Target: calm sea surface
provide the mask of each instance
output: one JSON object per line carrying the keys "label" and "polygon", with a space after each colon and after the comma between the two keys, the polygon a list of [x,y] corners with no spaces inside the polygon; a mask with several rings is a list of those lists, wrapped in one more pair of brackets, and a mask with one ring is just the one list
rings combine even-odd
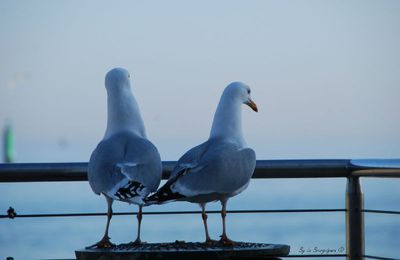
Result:
{"label": "calm sea surface", "polygon": [[[228,214],[227,221],[228,234],[233,240],[272,243],[282,243],[290,245],[292,254],[308,254],[316,252],[337,253],[345,253],[345,217],[343,211],[334,213],[306,213]],[[74,250],[79,249],[98,241],[104,233],[106,216],[93,217],[31,218],[0,219],[0,260],[12,255],[16,259],[51,259],[74,258]],[[304,180],[284,179],[253,180],[247,190],[229,201],[227,209],[318,209],[327,208],[344,209],[346,183],[344,179],[310,179]],[[53,213],[106,212],[106,203],[104,198],[93,194],[87,182],[66,183],[32,183],[0,184],[0,208],[3,215],[11,205],[18,214]],[[203,225],[199,214],[191,215],[148,215],[143,217],[142,240],[149,242],[165,242],[178,240],[193,241],[204,241]],[[369,214],[365,214],[366,235],[366,254],[375,255],[400,259],[400,215]],[[369,209],[400,210],[400,179],[380,179],[370,178],[362,181],[365,198],[365,207]],[[110,235],[114,243],[132,242],[136,235],[136,216],[115,216],[111,221]],[[177,202],[164,205],[147,207],[144,211],[199,210],[197,205],[184,202]],[[209,226],[212,237],[217,239],[221,231],[221,222],[219,214],[209,214]],[[119,202],[114,202],[114,211],[136,211],[138,207]],[[220,203],[209,203],[207,210],[220,210]]]}

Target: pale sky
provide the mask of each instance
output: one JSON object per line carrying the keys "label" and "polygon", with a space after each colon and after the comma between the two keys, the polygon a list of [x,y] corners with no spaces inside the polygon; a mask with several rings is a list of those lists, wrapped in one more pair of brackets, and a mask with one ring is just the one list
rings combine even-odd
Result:
{"label": "pale sky", "polygon": [[196,1],[25,1],[1,0],[0,8],[0,126],[11,120],[16,136],[17,162],[87,161],[91,152],[103,136],[106,124],[106,91],[104,87],[104,74],[113,67],[125,67],[132,74],[132,88],[140,106],[150,140],[158,147],[163,160],[177,160],[187,149],[208,139],[213,114],[223,88],[232,81],[243,81],[252,88],[252,95],[259,108],[258,114],[243,106],[244,133],[248,144],[256,150],[258,159],[316,158],[400,158],[400,1]]}

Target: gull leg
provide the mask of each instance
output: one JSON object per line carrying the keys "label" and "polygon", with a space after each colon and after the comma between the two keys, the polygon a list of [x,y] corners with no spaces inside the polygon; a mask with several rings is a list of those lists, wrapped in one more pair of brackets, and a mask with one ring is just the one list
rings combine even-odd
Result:
{"label": "gull leg", "polygon": [[222,208],[221,213],[223,228],[223,232],[221,236],[220,243],[224,246],[232,246],[234,245],[234,241],[231,240],[227,237],[226,232],[226,220],[225,222],[226,214],[226,210],[227,200],[221,200],[221,202]]}
{"label": "gull leg", "polygon": [[140,205],[139,206],[139,210],[137,214],[138,226],[137,237],[135,241],[132,243],[135,245],[140,245],[142,243],[140,237],[141,226],[142,216],[142,207],[144,206]]}
{"label": "gull leg", "polygon": [[205,244],[210,245],[216,242],[216,241],[211,239],[209,235],[207,221],[207,215],[205,211],[205,203],[201,203],[200,205],[202,210],[202,217],[205,230],[206,239]]}
{"label": "gull leg", "polygon": [[113,212],[112,209],[113,199],[109,198],[110,197],[105,196],[107,203],[108,207],[107,214],[107,222],[104,236],[103,237],[100,241],[90,246],[86,247],[87,249],[92,248],[110,248],[115,246],[116,245],[110,242],[110,238],[108,235],[109,230],[109,226],[112,216]]}

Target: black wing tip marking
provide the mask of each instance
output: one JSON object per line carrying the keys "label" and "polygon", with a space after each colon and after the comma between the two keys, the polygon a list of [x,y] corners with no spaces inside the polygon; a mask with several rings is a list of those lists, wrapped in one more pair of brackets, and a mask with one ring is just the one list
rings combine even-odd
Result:
{"label": "black wing tip marking", "polygon": [[156,203],[160,204],[168,201],[175,200],[185,197],[186,196],[180,195],[182,194],[172,192],[170,188],[170,186],[164,186],[158,191],[144,200],[147,203]]}
{"label": "black wing tip marking", "polygon": [[129,181],[126,185],[118,189],[118,190],[114,195],[119,199],[123,200],[131,198],[136,196],[140,196],[139,192],[143,190],[145,187],[144,185],[138,182],[134,181]]}
{"label": "black wing tip marking", "polygon": [[176,176],[171,179],[162,187],[155,193],[145,199],[145,202],[149,204],[155,203],[160,204],[164,203],[164,202],[176,200],[187,197],[179,193],[171,191],[171,185],[172,185],[182,176],[186,173],[187,169],[182,169],[182,170],[178,172]]}

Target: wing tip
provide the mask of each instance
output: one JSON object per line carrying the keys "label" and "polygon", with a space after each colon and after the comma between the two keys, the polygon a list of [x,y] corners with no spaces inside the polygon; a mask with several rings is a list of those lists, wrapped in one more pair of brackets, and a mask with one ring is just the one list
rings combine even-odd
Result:
{"label": "wing tip", "polygon": [[126,185],[123,186],[118,188],[112,196],[118,200],[127,201],[133,201],[137,199],[135,198],[140,198],[143,202],[142,196],[143,191],[147,188],[144,185],[139,182],[135,181],[128,181]]}
{"label": "wing tip", "polygon": [[144,200],[147,205],[158,204],[162,204],[170,201],[174,201],[184,197],[186,197],[181,194],[177,193],[173,193],[169,188],[163,189],[161,189],[155,193],[148,197]]}

